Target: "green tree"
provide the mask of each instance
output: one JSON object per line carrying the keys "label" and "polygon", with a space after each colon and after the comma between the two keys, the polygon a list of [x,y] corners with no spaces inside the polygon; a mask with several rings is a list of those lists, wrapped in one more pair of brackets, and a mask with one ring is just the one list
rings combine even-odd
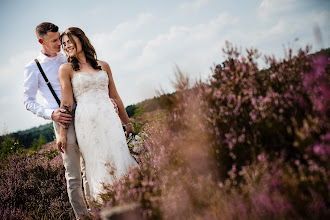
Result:
{"label": "green tree", "polygon": [[22,146],[19,142],[19,141],[15,139],[16,138],[9,136],[5,136],[0,145],[0,158],[3,159],[4,159],[9,155],[19,152],[21,153],[25,151],[24,150]]}
{"label": "green tree", "polygon": [[137,104],[136,107],[136,109],[134,111],[134,116],[142,115],[144,111],[143,110],[141,106],[139,105],[141,104]]}
{"label": "green tree", "polygon": [[41,147],[42,146],[46,144],[47,142],[47,140],[41,133],[38,139],[34,139],[32,143],[31,149],[34,151],[39,151]]}
{"label": "green tree", "polygon": [[136,110],[136,105],[130,105],[126,107],[126,111],[128,115],[128,117],[132,117],[134,114],[135,108]]}

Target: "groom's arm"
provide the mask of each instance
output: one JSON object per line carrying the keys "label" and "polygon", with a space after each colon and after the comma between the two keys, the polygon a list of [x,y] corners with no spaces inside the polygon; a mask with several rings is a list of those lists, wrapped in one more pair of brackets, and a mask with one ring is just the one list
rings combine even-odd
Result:
{"label": "groom's arm", "polygon": [[36,116],[41,117],[45,119],[50,120],[52,119],[52,115],[53,109],[48,109],[43,106],[36,101],[36,98],[38,90],[38,78],[39,74],[40,74],[34,61],[33,61],[24,67],[24,81],[23,85],[24,91],[24,104],[27,110],[28,110],[35,114]]}
{"label": "groom's arm", "polygon": [[64,113],[61,109],[57,109],[55,110],[46,108],[37,102],[36,99],[37,94],[39,87],[39,79],[40,71],[37,67],[36,63],[33,61],[24,67],[24,81],[23,85],[24,91],[24,104],[27,110],[28,110],[35,114],[36,116],[41,117],[48,120],[52,120],[56,122],[61,126],[64,126],[64,123],[71,122],[71,116]]}

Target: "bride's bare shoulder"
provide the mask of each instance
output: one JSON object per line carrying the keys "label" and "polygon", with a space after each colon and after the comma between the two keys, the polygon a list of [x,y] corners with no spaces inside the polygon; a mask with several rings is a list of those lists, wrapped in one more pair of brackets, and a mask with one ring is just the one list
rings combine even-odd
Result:
{"label": "bride's bare shoulder", "polygon": [[60,72],[61,70],[66,72],[74,70],[72,68],[72,67],[71,63],[65,63],[61,65],[60,68]]}
{"label": "bride's bare shoulder", "polygon": [[59,69],[60,76],[61,75],[70,75],[70,74],[73,70],[71,63],[65,63],[61,65]]}
{"label": "bride's bare shoulder", "polygon": [[109,64],[107,62],[100,60],[98,60],[98,65],[101,66],[102,70],[107,70],[109,68]]}

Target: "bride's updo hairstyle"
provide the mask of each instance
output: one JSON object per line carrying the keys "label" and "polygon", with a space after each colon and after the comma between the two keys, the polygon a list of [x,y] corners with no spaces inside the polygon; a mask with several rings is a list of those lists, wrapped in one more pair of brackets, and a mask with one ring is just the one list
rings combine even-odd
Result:
{"label": "bride's updo hairstyle", "polygon": [[[61,42],[63,38],[66,34],[76,49],[77,47],[76,43],[72,36],[73,36],[77,37],[80,41],[82,46],[82,50],[83,50],[86,57],[86,61],[96,70],[98,69],[101,70],[101,66],[98,66],[97,60],[97,56],[94,48],[85,34],[80,28],[75,27],[71,27],[66,30],[66,31],[62,33],[61,38]],[[72,64],[74,70],[76,71],[80,70],[80,66],[79,64],[80,62],[77,57],[77,50],[75,49],[75,56],[73,57],[68,56],[68,62]]]}

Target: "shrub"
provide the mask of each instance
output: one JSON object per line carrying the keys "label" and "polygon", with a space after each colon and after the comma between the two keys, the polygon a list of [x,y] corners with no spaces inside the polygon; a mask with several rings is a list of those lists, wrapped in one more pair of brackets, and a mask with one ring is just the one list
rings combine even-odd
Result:
{"label": "shrub", "polygon": [[19,142],[19,141],[15,139],[16,138],[9,136],[5,136],[0,145],[0,161],[3,160],[4,160],[8,157],[7,156],[17,153],[23,153],[24,151],[23,147]]}
{"label": "shrub", "polygon": [[0,207],[0,219],[72,219],[74,216],[72,209],[67,196],[66,183],[64,173],[64,168],[60,157],[56,151],[45,151],[44,153],[22,154],[15,154],[8,157],[7,162],[1,161],[0,166],[0,196],[1,200]]}
{"label": "shrub", "polygon": [[210,79],[210,85],[205,91],[206,101],[206,119],[209,123],[210,138],[217,158],[221,177],[226,177],[233,164],[238,168],[247,165],[257,158],[259,154],[265,153],[272,158],[277,158],[283,153],[285,160],[293,164],[297,161],[306,164],[309,157],[315,156],[308,147],[321,141],[329,132],[329,95],[330,79],[328,66],[326,73],[327,57],[316,58],[307,55],[309,51],[309,47],[304,50],[300,50],[295,57],[290,50],[286,59],[277,61],[274,57],[266,56],[266,63],[269,67],[259,71],[256,59],[260,56],[257,50],[247,50],[247,57],[243,56],[227,42],[227,48],[223,51],[228,55],[228,59],[224,62],[224,68]]}
{"label": "shrub", "polygon": [[102,195],[103,201],[95,210],[95,214],[106,208],[134,201],[141,202],[143,215],[147,219],[161,218],[166,219],[231,219],[240,218],[247,219],[262,218],[266,219],[297,218],[326,218],[330,216],[329,207],[328,171],[329,141],[329,67],[327,58],[308,55],[309,47],[294,56],[290,50],[287,57],[278,61],[274,57],[266,56],[267,69],[259,69],[257,62],[260,56],[257,50],[251,49],[246,51],[247,57],[242,56],[229,42],[225,51],[228,56],[221,71],[214,73],[207,83],[197,82],[193,85],[189,79],[178,70],[175,87],[177,92],[167,99],[167,111],[159,113],[158,117],[148,125],[146,132],[149,137],[144,141],[147,151],[140,157],[142,161],[140,170],[132,170],[129,175],[106,187],[107,192]]}

